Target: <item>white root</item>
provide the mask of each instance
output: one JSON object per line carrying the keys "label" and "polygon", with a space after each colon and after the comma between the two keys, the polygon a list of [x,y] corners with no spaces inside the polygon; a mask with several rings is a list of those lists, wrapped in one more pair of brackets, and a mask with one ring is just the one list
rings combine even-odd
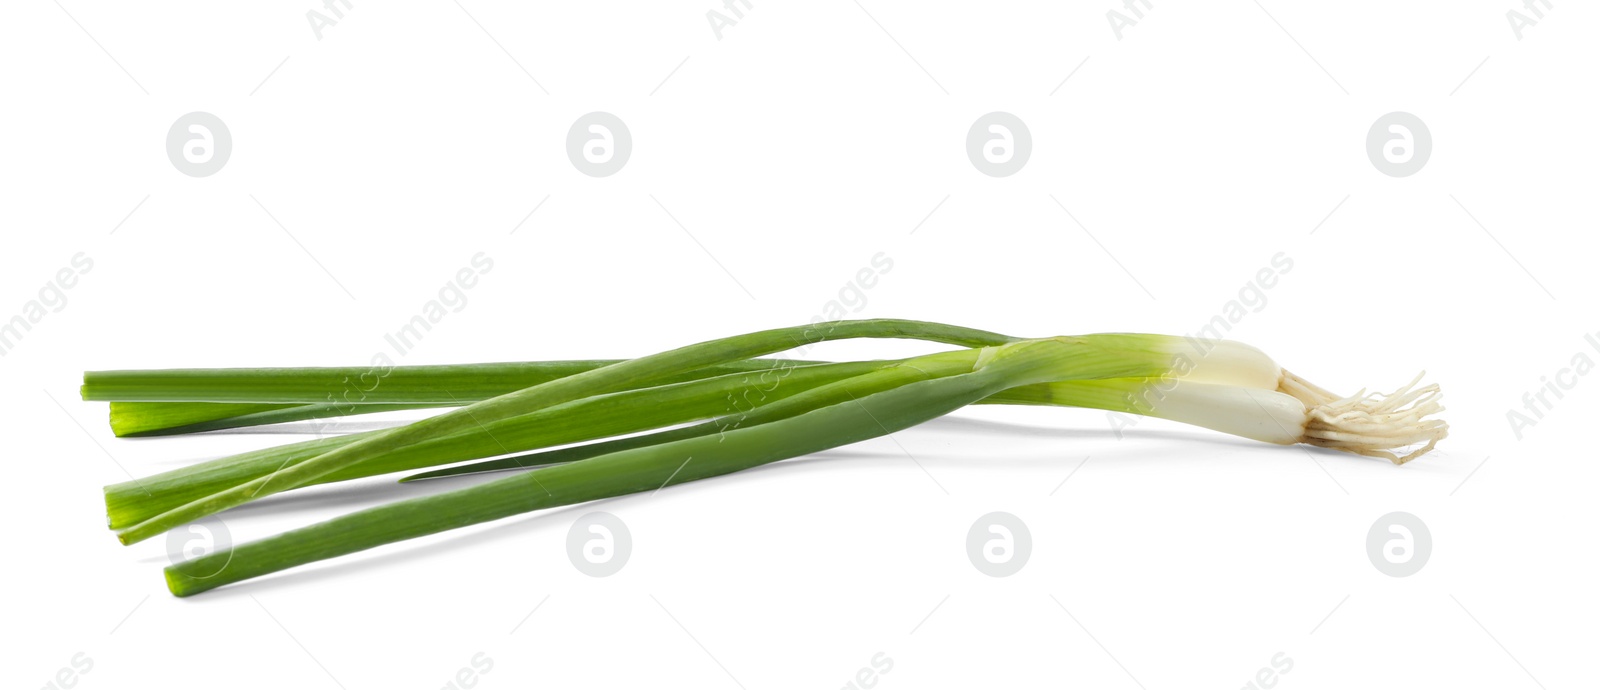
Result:
{"label": "white root", "polygon": [[1297,398],[1309,408],[1335,401],[1341,397],[1297,376],[1286,369],[1282,369],[1277,390],[1291,395]]}
{"label": "white root", "polygon": [[[1307,421],[1300,442],[1367,456],[1385,458],[1397,464],[1403,464],[1433,449],[1448,433],[1448,424],[1442,420],[1426,418],[1444,410],[1439,385],[1433,384],[1418,387],[1422,374],[1389,395],[1359,393],[1353,396],[1341,398],[1285,370],[1278,390],[1295,397],[1307,406]],[[1414,446],[1419,447],[1403,455],[1394,451]]]}

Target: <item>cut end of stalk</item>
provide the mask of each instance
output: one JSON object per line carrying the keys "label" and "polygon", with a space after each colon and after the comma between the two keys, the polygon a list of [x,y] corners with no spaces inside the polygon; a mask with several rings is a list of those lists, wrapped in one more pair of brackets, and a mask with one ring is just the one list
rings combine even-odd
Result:
{"label": "cut end of stalk", "polygon": [[178,572],[173,567],[164,568],[164,576],[165,582],[170,593],[175,596],[180,598],[189,596],[196,593],[191,586],[192,580]]}
{"label": "cut end of stalk", "polygon": [[[1444,410],[1440,401],[1442,394],[1437,384],[1418,386],[1424,374],[1419,374],[1410,383],[1387,395],[1362,391],[1352,396],[1341,398],[1285,370],[1279,389],[1306,404],[1308,411],[1303,443],[1372,457],[1380,457],[1401,465],[1432,450],[1438,442],[1448,436],[1448,425],[1444,420],[1426,418]],[[1415,448],[1402,455],[1397,452],[1407,448]]]}

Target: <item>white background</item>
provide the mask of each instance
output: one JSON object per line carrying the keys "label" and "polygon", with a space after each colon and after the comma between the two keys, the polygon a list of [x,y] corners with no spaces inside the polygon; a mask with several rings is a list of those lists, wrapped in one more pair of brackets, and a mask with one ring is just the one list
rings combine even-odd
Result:
{"label": "white background", "polygon": [[[126,3],[30,0],[12,5],[0,37],[5,118],[0,320],[15,316],[80,251],[94,267],[1,361],[6,469],[5,686],[45,688],[82,653],[74,687],[448,688],[480,652],[493,669],[468,679],[479,688],[550,686],[847,687],[879,652],[893,663],[876,688],[1047,685],[1107,688],[1248,687],[1279,652],[1294,662],[1275,687],[1577,687],[1593,678],[1596,471],[1589,420],[1600,411],[1600,378],[1582,377],[1519,441],[1505,415],[1590,347],[1595,319],[1595,8],[1560,0],[1518,39],[1505,14],[1521,3],[1158,3],[1117,38],[1106,17],[1114,2],[989,4],[857,1],[754,5],[717,39],[702,3],[361,2],[317,38],[304,14],[321,3]],[[76,400],[83,369],[363,364],[478,251],[495,267],[400,364],[633,356],[722,335],[809,321],[880,251],[894,264],[852,314],[938,320],[1029,336],[1109,330],[1194,333],[1282,251],[1295,265],[1231,334],[1335,391],[1397,387],[1423,368],[1446,389],[1453,434],[1436,452],[1400,469],[1376,459],[1258,444],[1151,420],[1114,436],[1102,412],[985,408],[851,448],[646,495],[536,514],[367,552],[179,601],[164,591],[162,540],[121,548],[103,526],[100,485],[303,437],[274,432],[131,441],[111,437],[104,404]],[[237,542],[444,486],[370,481],[285,494],[223,515]],[[601,580],[578,573],[564,555],[572,520],[599,508],[625,520],[635,545],[622,572]],[[990,579],[967,562],[965,536],[976,517],[999,509],[1029,524],[1034,553],[1017,576]],[[613,177],[581,175],[564,153],[567,128],[591,110],[617,114],[633,134],[632,159]],[[180,175],[163,151],[168,127],[191,110],[217,114],[233,137],[232,158],[212,177]],[[1013,112],[1032,132],[1032,159],[1012,177],[983,176],[964,153],[967,128],[989,111]],[[1418,575],[1392,579],[1367,560],[1366,531],[1389,511],[1410,511],[1429,525],[1434,553]],[[1392,110],[1417,114],[1433,134],[1431,160],[1409,178],[1382,175],[1364,151],[1368,127]],[[816,353],[841,358],[928,350],[899,344],[834,344]]]}

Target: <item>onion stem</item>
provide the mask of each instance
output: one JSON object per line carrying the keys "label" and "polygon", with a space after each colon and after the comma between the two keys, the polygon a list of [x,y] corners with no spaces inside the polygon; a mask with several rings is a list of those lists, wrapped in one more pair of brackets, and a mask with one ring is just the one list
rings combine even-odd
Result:
{"label": "onion stem", "polygon": [[966,364],[955,358],[920,358],[815,389],[775,404],[808,410],[792,416],[716,434],[706,434],[614,452],[584,460],[524,472],[473,487],[370,509],[167,567],[168,588],[177,596],[188,596],[229,583],[360,550],[545,508],[662,488],[668,484],[698,480],[888,434],[943,415],[1008,388],[1076,377],[1100,378],[1141,372],[1167,365],[1131,357],[1108,357],[1080,339],[1051,338],[982,349]]}
{"label": "onion stem", "polygon": [[[474,461],[415,474],[400,481],[491,471],[515,471],[509,476],[464,489],[369,509],[171,566],[166,571],[169,589],[181,596],[335,556],[538,509],[633,493],[715,476],[891,433],[972,404],[1048,405],[1099,409],[1163,418],[1275,444],[1302,443],[1404,463],[1430,450],[1447,435],[1438,386],[1414,381],[1390,394],[1339,396],[1283,369],[1263,353],[1247,345],[1144,334],[1104,334],[1027,339],[935,323],[882,319],[775,329],[713,340],[631,360],[586,360],[392,368],[371,381],[353,368],[124,371],[88,372],[82,389],[85,399],[111,401],[113,430],[119,435],[163,435],[392,410],[453,408],[411,424],[247,452],[105,488],[108,522],[122,543],[133,543],[229,508],[303,486]],[[958,349],[904,359],[832,363],[762,358],[814,343],[845,338],[908,338],[955,345]]]}
{"label": "onion stem", "polygon": [[823,341],[858,337],[911,338],[963,345],[1014,341],[1011,337],[934,323],[886,319],[837,322],[825,329],[814,326],[780,328],[700,343],[559,378],[475,403],[407,425],[377,433],[261,477],[179,506],[118,531],[119,540],[129,545],[198,519],[269,495],[301,486],[397,448],[423,441],[431,437],[464,431],[492,422],[593,395],[608,393],[713,365],[757,357]]}

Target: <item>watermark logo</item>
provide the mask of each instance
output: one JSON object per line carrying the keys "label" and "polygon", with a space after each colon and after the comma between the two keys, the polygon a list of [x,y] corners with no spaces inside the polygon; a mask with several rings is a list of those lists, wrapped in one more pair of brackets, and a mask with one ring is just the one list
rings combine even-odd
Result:
{"label": "watermark logo", "polygon": [[201,579],[211,577],[222,571],[231,559],[231,535],[225,523],[215,516],[209,516],[168,532],[166,542],[169,562],[174,565],[222,552],[230,555],[222,563],[205,571],[185,571],[185,576]]}
{"label": "watermark logo", "polygon": [[824,304],[820,313],[811,320],[813,324],[822,323],[831,324],[844,320],[851,314],[860,313],[869,303],[868,293],[880,282],[880,277],[890,272],[894,265],[893,259],[885,252],[878,252],[869,258],[869,264],[859,268],[849,281],[843,284],[836,297]]}
{"label": "watermark logo", "polygon": [[78,685],[82,676],[91,672],[95,664],[94,659],[84,652],[78,652],[71,657],[68,665],[60,667],[52,677],[51,681],[41,687],[45,690],[70,690]]}
{"label": "watermark logo", "polygon": [[221,119],[210,113],[197,111],[183,115],[175,121],[169,130],[166,142],[166,148],[169,159],[177,170],[192,177],[206,177],[216,173],[227,163],[231,153],[231,133]]}
{"label": "watermark logo", "polygon": [[1380,572],[1393,577],[1407,577],[1420,571],[1429,559],[1432,545],[1430,532],[1424,522],[1413,514],[1398,511],[1384,515],[1374,522],[1367,535],[1367,553],[1374,567]]}
{"label": "watermark logo", "polygon": [[[334,407],[334,417],[355,413],[355,405],[366,402],[392,372],[397,361],[405,357],[418,346],[425,337],[451,313],[459,313],[467,307],[470,291],[478,285],[481,277],[492,271],[495,261],[485,252],[477,252],[438,290],[436,298],[428,300],[419,311],[392,333],[385,333],[384,339],[393,351],[392,357],[387,350],[379,350],[370,357],[368,369],[352,378],[348,376],[341,380],[339,393],[329,392],[324,400]],[[319,436],[324,426],[322,416],[315,419]]]}
{"label": "watermark logo", "polygon": [[1250,314],[1262,312],[1269,305],[1269,292],[1279,283],[1281,278],[1294,269],[1294,259],[1286,252],[1279,252],[1271,256],[1267,265],[1261,267],[1238,291],[1236,297],[1226,302],[1216,314],[1193,334],[1186,336],[1186,340],[1198,357],[1204,357],[1238,324]]}
{"label": "watermark logo", "polygon": [[1553,9],[1552,0],[1523,0],[1522,4],[1527,13],[1520,12],[1514,9],[1507,12],[1507,20],[1517,39],[1522,41],[1524,29],[1537,25],[1539,21],[1545,18],[1544,10]]}
{"label": "watermark logo", "polygon": [[[808,340],[820,333],[831,332],[835,325],[851,314],[861,312],[869,302],[868,294],[894,266],[894,260],[885,252],[878,252],[871,257],[868,265],[863,266],[838,290],[837,297],[825,303],[819,313],[813,316],[808,323],[811,327],[804,334]],[[785,361],[759,372],[753,372],[741,380],[743,388],[726,393],[727,406],[726,413],[717,420],[720,435],[739,428],[751,413],[770,398],[769,394],[775,390],[801,365],[791,361]],[[808,342],[792,350],[797,358],[804,358],[815,343]]]}
{"label": "watermark logo", "polygon": [[308,22],[318,41],[323,39],[323,29],[337,25],[338,21],[345,18],[344,11],[353,8],[351,0],[323,0],[323,5],[329,14],[324,14],[314,9],[308,11],[306,15]]}
{"label": "watermark logo", "polygon": [[1283,675],[1289,674],[1294,665],[1294,660],[1284,652],[1279,652],[1271,657],[1269,666],[1260,667],[1250,681],[1241,687],[1245,690],[1270,690],[1279,684]]}
{"label": "watermark logo", "polygon": [[614,515],[604,512],[593,512],[583,516],[574,522],[567,535],[567,551],[570,561],[577,570],[592,577],[606,577],[619,572],[629,559],[632,547],[631,534],[623,521]]}
{"label": "watermark logo", "polygon": [[[1579,381],[1595,369],[1596,363],[1588,354],[1580,350],[1570,358],[1569,365],[1558,370],[1551,376],[1541,376],[1540,385],[1535,391],[1525,392],[1522,397],[1524,412],[1514,408],[1506,410],[1506,418],[1517,441],[1523,440],[1525,429],[1535,426],[1571,391],[1577,387]],[[1600,354],[1600,332],[1585,334],[1585,340],[1596,352]]]}
{"label": "watermark logo", "polygon": [[972,163],[980,172],[993,177],[1007,177],[1021,170],[1027,162],[1031,153],[1031,134],[1021,119],[1010,113],[996,111],[981,116],[969,129],[966,142],[967,153]]}
{"label": "watermark logo", "polygon": [[1122,40],[1124,29],[1136,26],[1139,20],[1146,18],[1142,11],[1152,9],[1152,3],[1148,0],[1124,0],[1122,6],[1131,16],[1114,9],[1107,12],[1106,16],[1111,29],[1118,40]]}
{"label": "watermark logo", "polygon": [[1367,135],[1366,146],[1369,159],[1380,172],[1393,177],[1407,177],[1421,170],[1430,157],[1432,145],[1431,134],[1421,119],[1410,113],[1398,111],[1383,115],[1374,122]]}
{"label": "watermark logo", "polygon": [[631,134],[621,119],[610,113],[596,111],[581,116],[574,123],[567,134],[567,153],[572,163],[580,172],[593,177],[605,177],[619,172],[629,159],[632,147]]}
{"label": "watermark logo", "polygon": [[967,552],[972,564],[979,572],[992,577],[1006,577],[1017,573],[1025,566],[1031,554],[1031,534],[1025,523],[1013,514],[998,511],[984,515],[974,522],[967,535]]}
{"label": "watermark logo", "polygon": [[450,313],[458,313],[465,309],[468,303],[468,292],[477,286],[481,277],[493,270],[494,260],[484,252],[478,252],[469,259],[469,266],[461,267],[439,290],[436,298],[425,303],[420,312],[393,333],[385,334],[385,340],[399,356],[405,356],[437,325]]}
{"label": "watermark logo", "polygon": [[18,347],[25,336],[49,314],[62,312],[68,305],[68,292],[78,284],[80,277],[90,272],[94,266],[94,260],[82,251],[71,257],[68,265],[59,269],[50,281],[46,282],[34,298],[24,303],[19,313],[0,323],[0,356],[6,356]]}
{"label": "watermark logo", "polygon": [[894,659],[884,652],[878,652],[870,658],[870,665],[860,667],[850,681],[842,686],[843,690],[868,690],[875,687],[882,680],[882,676],[886,675],[891,672],[894,666]]}
{"label": "watermark logo", "polygon": [[470,658],[469,665],[458,668],[450,680],[442,686],[443,690],[468,690],[477,686],[484,675],[489,674],[494,667],[494,659],[483,652],[478,652]]}
{"label": "watermark logo", "polygon": [[750,0],[724,0],[723,9],[727,10],[727,15],[715,9],[707,11],[706,16],[711,29],[719,42],[723,37],[723,30],[737,25],[739,20],[745,19],[744,10],[753,8]]}
{"label": "watermark logo", "polygon": [[[1174,354],[1173,372],[1181,377],[1194,370],[1225,338],[1228,333],[1248,316],[1265,310],[1269,304],[1269,293],[1294,267],[1294,259],[1285,252],[1277,252],[1237,292],[1236,297],[1225,302],[1214,316],[1194,332],[1185,336],[1187,350]],[[1133,409],[1146,415],[1178,385],[1177,379],[1155,382],[1138,395],[1129,394],[1126,399]],[[1124,437],[1123,430],[1139,425],[1141,417],[1115,410],[1105,412],[1108,425],[1118,441]]]}

